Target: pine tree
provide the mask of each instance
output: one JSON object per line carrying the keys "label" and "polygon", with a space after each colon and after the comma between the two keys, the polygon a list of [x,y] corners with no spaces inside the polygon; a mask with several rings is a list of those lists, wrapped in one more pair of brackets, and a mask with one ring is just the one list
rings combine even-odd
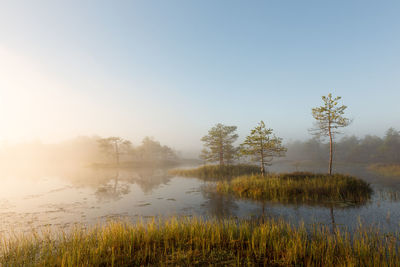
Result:
{"label": "pine tree", "polygon": [[248,135],[243,143],[241,144],[240,151],[241,154],[251,156],[252,160],[260,163],[260,170],[262,175],[265,176],[265,165],[270,164],[274,157],[280,157],[285,155],[286,148],[282,146],[282,139],[275,136],[272,129],[266,128],[265,124],[262,120],[256,127],[252,129],[250,135]]}
{"label": "pine tree", "polygon": [[235,132],[237,128],[236,126],[226,126],[220,123],[219,123],[213,127],[209,130],[207,135],[201,138],[204,143],[205,148],[203,149],[200,157],[204,160],[208,162],[219,162],[219,165],[222,166],[226,164],[230,164],[236,152],[237,151],[233,145],[233,143],[237,140],[238,136]]}
{"label": "pine tree", "polygon": [[103,138],[98,140],[99,147],[100,147],[103,152],[114,157],[115,158],[115,162],[118,166],[120,162],[120,155],[124,154],[130,151],[131,147],[131,142],[128,140],[124,139],[120,137],[110,137],[108,138]]}
{"label": "pine tree", "polygon": [[332,174],[333,151],[334,139],[334,135],[340,133],[338,129],[349,125],[351,121],[347,118],[343,117],[345,109],[348,107],[344,105],[338,107],[338,102],[341,98],[340,96],[333,98],[331,93],[329,93],[328,96],[322,96],[323,105],[312,109],[312,114],[316,121],[316,128],[312,130],[313,134],[320,136],[325,136],[329,137],[329,145],[330,149],[329,156],[329,174]]}

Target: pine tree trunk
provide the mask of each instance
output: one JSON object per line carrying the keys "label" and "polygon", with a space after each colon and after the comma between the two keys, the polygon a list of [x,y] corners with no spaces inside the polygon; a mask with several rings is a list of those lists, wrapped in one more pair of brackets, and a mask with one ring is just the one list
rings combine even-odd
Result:
{"label": "pine tree trunk", "polygon": [[333,143],[331,130],[329,128],[329,132],[330,146],[330,151],[329,166],[329,175],[332,175],[332,170],[333,154]]}
{"label": "pine tree trunk", "polygon": [[219,148],[219,162],[220,166],[223,166],[224,164],[224,160],[223,145],[222,136],[220,136],[220,138],[219,143],[220,141]]}
{"label": "pine tree trunk", "polygon": [[[265,163],[264,162],[264,157],[263,150],[262,148],[260,152],[261,160],[261,175],[264,176],[265,176],[265,166],[264,168]],[[263,147],[262,141],[261,143],[261,147]]]}

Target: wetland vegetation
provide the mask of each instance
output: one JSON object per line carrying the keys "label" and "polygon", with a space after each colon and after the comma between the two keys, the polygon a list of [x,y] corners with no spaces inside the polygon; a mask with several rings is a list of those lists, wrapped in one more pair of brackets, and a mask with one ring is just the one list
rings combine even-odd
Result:
{"label": "wetland vegetation", "polygon": [[187,177],[195,177],[207,180],[213,180],[234,178],[235,177],[248,174],[255,174],[260,172],[259,167],[252,165],[239,164],[237,165],[204,165],[196,168],[184,169],[173,169],[168,172],[172,175],[175,175]]}
{"label": "wetland vegetation", "polygon": [[398,164],[372,164],[368,166],[368,169],[388,177],[396,177],[400,178],[400,165]]}
{"label": "wetland vegetation", "polygon": [[344,230],[333,231],[322,225],[314,225],[311,229],[306,229],[303,225],[295,226],[280,220],[268,220],[260,222],[248,221],[239,221],[231,219],[215,220],[204,220],[197,218],[173,218],[165,221],[150,221],[134,224],[127,222],[113,222],[88,228],[77,226],[70,231],[33,233],[29,235],[17,235],[3,242],[0,248],[0,263],[4,266],[130,266],[157,265],[193,266],[214,265],[230,265],[311,266],[398,266],[400,262],[400,234],[396,233],[388,235],[372,228],[360,227],[354,234]]}
{"label": "wetland vegetation", "polygon": [[364,204],[371,198],[372,190],[369,184],[362,180],[351,176],[338,174],[333,175],[306,173],[294,173],[268,174],[267,176],[257,175],[249,175],[237,177],[231,181],[221,181],[217,183],[216,188],[218,192],[226,194],[231,194],[239,198],[243,198],[260,201],[266,201],[286,203],[329,205],[345,203],[356,205]]}

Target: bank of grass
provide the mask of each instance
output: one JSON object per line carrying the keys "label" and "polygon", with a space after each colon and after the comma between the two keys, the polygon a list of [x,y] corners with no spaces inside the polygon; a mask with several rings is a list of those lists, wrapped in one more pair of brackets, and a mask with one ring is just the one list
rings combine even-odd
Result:
{"label": "bank of grass", "polygon": [[368,169],[385,176],[392,177],[400,177],[400,165],[398,164],[373,164],[368,166]]}
{"label": "bank of grass", "polygon": [[400,266],[400,234],[385,235],[376,230],[361,228],[352,235],[348,232],[338,230],[333,232],[327,227],[315,225],[311,230],[301,225],[296,227],[282,221],[267,220],[260,224],[246,221],[227,220],[218,220],[204,221],[200,219],[173,219],[162,222],[150,222],[136,224],[113,222],[86,230],[79,227],[68,233],[62,232],[55,234],[47,233],[15,236],[12,240],[4,241],[0,250],[0,266],[150,266],[200,266],[209,265],[227,266],[258,265],[271,266]]}
{"label": "bank of grass", "polygon": [[364,204],[370,199],[372,192],[370,185],[362,180],[351,176],[339,174],[332,175],[307,173],[305,172],[298,172],[296,173],[270,174],[264,177],[257,175],[247,175],[238,177],[229,182],[226,181],[218,182],[216,188],[219,193],[231,194],[239,198],[250,199],[260,201],[268,201],[286,203],[299,203],[323,205],[339,204],[343,203],[354,204]]}
{"label": "bank of grass", "polygon": [[174,169],[169,172],[170,174],[175,175],[187,177],[195,177],[199,178],[213,180],[211,179],[216,179],[231,178],[243,175],[250,174],[255,174],[260,172],[260,167],[252,165],[247,165],[242,164],[238,165],[226,165],[222,166],[218,165],[206,165],[191,169]]}

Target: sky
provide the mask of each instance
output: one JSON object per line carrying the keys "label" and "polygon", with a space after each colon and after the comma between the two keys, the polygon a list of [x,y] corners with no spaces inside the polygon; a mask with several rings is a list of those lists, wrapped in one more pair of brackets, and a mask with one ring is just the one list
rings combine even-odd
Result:
{"label": "sky", "polygon": [[242,140],[261,119],[285,141],[310,138],[308,130],[313,124],[311,109],[322,104],[321,96],[330,93],[342,96],[342,103],[348,106],[345,114],[354,121],[345,131],[346,135],[384,134],[389,127],[400,129],[400,1],[238,1],[234,0],[218,1],[160,1],[145,0],[129,1],[35,1],[1,0],[0,5],[0,141],[5,142],[16,142],[32,140],[55,142],[81,135],[122,136],[138,144],[144,136],[151,136],[181,151],[198,150],[201,146],[200,138],[216,123],[238,126],[238,134]]}

